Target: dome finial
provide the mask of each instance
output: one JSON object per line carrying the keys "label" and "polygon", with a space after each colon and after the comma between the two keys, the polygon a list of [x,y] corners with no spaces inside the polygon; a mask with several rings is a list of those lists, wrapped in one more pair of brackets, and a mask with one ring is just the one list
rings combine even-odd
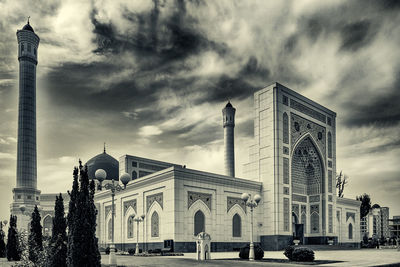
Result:
{"label": "dome finial", "polygon": [[28,18],[27,23],[29,26],[30,22],[29,21],[30,17],[29,15]]}
{"label": "dome finial", "polygon": [[102,152],[106,153],[106,142],[104,142],[104,151]]}

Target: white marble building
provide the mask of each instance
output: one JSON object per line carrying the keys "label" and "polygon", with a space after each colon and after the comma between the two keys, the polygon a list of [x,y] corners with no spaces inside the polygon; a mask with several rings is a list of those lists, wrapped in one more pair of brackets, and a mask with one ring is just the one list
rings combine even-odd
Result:
{"label": "white marble building", "polygon": [[[129,173],[133,179],[124,190],[116,192],[115,201],[115,241],[117,248],[126,250],[135,247],[137,240],[143,250],[173,247],[174,251],[195,251],[195,235],[203,230],[211,235],[211,251],[228,251],[238,249],[250,241],[250,211],[240,197],[243,192],[262,195],[262,200],[254,212],[254,240],[262,245],[265,250],[281,250],[295,239],[299,239],[303,244],[325,244],[332,243],[358,247],[360,240],[359,201],[336,197],[335,177],[336,173],[336,113],[275,82],[254,94],[254,141],[249,150],[249,163],[245,164],[243,178],[234,177],[234,109],[229,102],[223,112],[223,120],[225,145],[225,160],[227,176],[189,169],[180,165],[127,155],[121,156],[118,162],[104,151],[88,161],[89,177],[94,179],[94,172],[101,168],[113,175],[107,179],[118,179],[117,174]],[[95,200],[98,211],[97,230],[100,246],[107,247],[111,241],[111,195],[109,189],[96,192]],[[51,216],[51,202],[45,201],[53,195],[42,195],[43,218],[48,223]],[[132,219],[143,215],[145,219],[137,225]]]}

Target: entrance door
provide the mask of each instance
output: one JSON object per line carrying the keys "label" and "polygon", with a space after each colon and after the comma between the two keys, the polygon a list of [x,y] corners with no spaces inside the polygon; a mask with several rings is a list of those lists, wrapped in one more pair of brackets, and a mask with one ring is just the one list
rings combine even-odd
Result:
{"label": "entrance door", "polygon": [[304,224],[295,224],[295,233],[296,237],[300,240],[301,244],[304,244]]}

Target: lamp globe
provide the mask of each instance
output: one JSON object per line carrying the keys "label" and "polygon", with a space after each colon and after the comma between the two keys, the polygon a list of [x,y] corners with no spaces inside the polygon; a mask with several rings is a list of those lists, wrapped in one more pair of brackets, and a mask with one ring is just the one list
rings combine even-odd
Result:
{"label": "lamp globe", "polygon": [[95,177],[100,183],[106,179],[107,175],[106,171],[102,169],[97,169],[95,173]]}
{"label": "lamp globe", "polygon": [[250,197],[248,193],[244,193],[241,195],[241,199],[247,202],[247,201],[249,198]]}
{"label": "lamp globe", "polygon": [[261,196],[258,194],[257,193],[254,197],[254,201],[258,204],[261,200]]}
{"label": "lamp globe", "polygon": [[120,176],[120,180],[123,184],[125,188],[127,184],[131,181],[131,177],[129,173],[124,173]]}

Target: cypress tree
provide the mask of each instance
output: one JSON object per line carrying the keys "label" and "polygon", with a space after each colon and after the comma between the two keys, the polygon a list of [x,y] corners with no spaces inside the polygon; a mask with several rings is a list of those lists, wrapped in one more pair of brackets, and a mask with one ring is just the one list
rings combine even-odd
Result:
{"label": "cypress tree", "polygon": [[67,260],[67,239],[66,230],[67,224],[65,216],[64,208],[64,204],[61,192],[58,197],[56,195],[55,208],[55,216],[53,219],[52,238],[51,236],[50,247],[51,252],[50,254],[49,265],[52,267],[66,267],[67,265],[66,258]]}
{"label": "cypress tree", "polygon": [[77,200],[79,192],[78,177],[78,168],[75,167],[73,173],[73,179],[72,192],[68,191],[70,198],[69,207],[69,211],[67,217],[68,236],[67,253],[67,266],[73,267],[78,266],[75,262],[79,254],[79,248],[76,247],[74,237],[76,236],[75,233],[76,209],[77,211]]}
{"label": "cypress tree", "polygon": [[4,258],[6,255],[6,247],[4,239],[5,235],[4,231],[3,230],[3,222],[0,222],[0,258]]}
{"label": "cypress tree", "polygon": [[[95,237],[96,227],[96,218],[97,212],[94,203],[94,183],[91,184],[89,189],[89,180],[87,172],[87,166],[82,166],[81,160],[79,163],[79,186],[78,188],[77,169],[74,172],[74,178],[73,189],[71,193],[70,210],[73,209],[73,213],[68,213],[68,225],[69,229],[68,234],[68,251],[67,266],[78,266],[97,267],[101,266],[101,260],[98,248],[97,238]],[[72,197],[73,199],[73,204],[71,205]]]}
{"label": "cypress tree", "polygon": [[92,250],[94,254],[93,257],[96,263],[94,266],[100,266],[101,264],[101,256],[98,247],[98,239],[96,236],[96,228],[97,224],[96,219],[98,212],[94,203],[95,187],[95,183],[93,179],[90,183],[90,209],[89,213],[90,223],[91,228],[90,231],[91,237]]}
{"label": "cypress tree", "polygon": [[17,228],[16,230],[17,224],[17,217],[12,215],[10,215],[10,220],[9,224],[7,246],[6,245],[7,257],[8,261],[19,261],[21,258],[21,252],[19,247],[19,243],[17,233]]}
{"label": "cypress tree", "polygon": [[41,217],[38,209],[36,205],[35,206],[34,211],[33,211],[31,219],[30,227],[30,231],[28,239],[29,254],[29,258],[33,263],[37,263],[38,261],[39,253],[43,251],[43,238],[42,234]]}

